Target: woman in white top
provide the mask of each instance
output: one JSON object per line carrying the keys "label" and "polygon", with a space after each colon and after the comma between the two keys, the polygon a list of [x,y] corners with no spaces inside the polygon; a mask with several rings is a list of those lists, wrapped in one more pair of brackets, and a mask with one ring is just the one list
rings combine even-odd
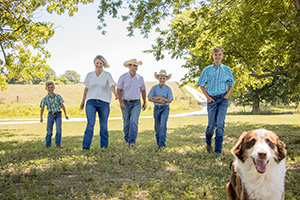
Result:
{"label": "woman in white top", "polygon": [[96,120],[96,111],[99,115],[100,127],[100,142],[101,148],[108,148],[108,130],[107,126],[110,109],[109,105],[111,101],[111,92],[115,95],[116,100],[118,97],[115,87],[116,84],[113,79],[110,73],[102,69],[110,67],[107,62],[103,56],[98,55],[94,60],[95,71],[89,72],[86,76],[84,83],[85,87],[82,101],[80,107],[82,110],[87,99],[86,106],[86,110],[87,124],[84,135],[83,140],[83,150],[89,150],[90,148],[93,136],[95,122]]}

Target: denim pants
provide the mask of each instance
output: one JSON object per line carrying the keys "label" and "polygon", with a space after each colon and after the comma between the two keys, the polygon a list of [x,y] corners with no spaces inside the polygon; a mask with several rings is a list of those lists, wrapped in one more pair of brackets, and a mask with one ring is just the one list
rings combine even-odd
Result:
{"label": "denim pants", "polygon": [[58,145],[62,144],[61,143],[62,127],[61,129],[62,123],[62,114],[60,113],[56,115],[55,115],[48,113],[47,120],[47,130],[46,139],[46,147],[51,147],[52,142],[53,126],[55,121],[56,127],[55,144]]}
{"label": "denim pants", "polygon": [[220,95],[214,96],[212,96],[215,102],[211,102],[207,104],[208,118],[208,125],[206,131],[206,143],[209,145],[213,144],[212,143],[212,137],[214,133],[215,127],[216,129],[215,142],[215,153],[222,153],[222,147],[224,131],[225,119],[228,106],[228,99],[224,99],[225,93]]}
{"label": "denim pants", "polygon": [[160,108],[158,107],[154,107],[154,111],[155,127],[154,125],[156,139],[157,145],[160,147],[166,147],[167,128],[167,123],[169,115],[169,112],[170,108],[168,107],[164,107]]}
{"label": "denim pants", "polygon": [[137,101],[131,102],[127,102],[123,101],[126,107],[123,111],[122,109],[123,122],[123,126],[124,138],[127,144],[135,144],[138,133],[138,125],[139,117],[141,110],[141,104],[140,100]]}
{"label": "denim pants", "polygon": [[98,113],[100,126],[100,144],[101,148],[105,147],[106,149],[108,146],[108,141],[109,137],[108,130],[108,118],[110,111],[109,103],[100,100],[92,99],[91,99],[87,101],[86,106],[86,110],[87,124],[84,135],[82,144],[84,149],[85,148],[91,149],[90,148],[94,131],[94,127],[96,120],[96,112]]}

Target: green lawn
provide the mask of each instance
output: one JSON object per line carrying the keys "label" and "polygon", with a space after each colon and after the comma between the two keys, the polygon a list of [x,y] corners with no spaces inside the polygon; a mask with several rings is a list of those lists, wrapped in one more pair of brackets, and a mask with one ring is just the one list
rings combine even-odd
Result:
{"label": "green lawn", "polygon": [[242,132],[259,128],[264,128],[275,131],[286,145],[288,154],[287,163],[286,187],[285,200],[299,199],[300,193],[299,181],[300,177],[300,115],[227,115],[226,121],[223,156],[218,158],[213,154],[205,152],[204,144],[205,130],[207,123],[207,117],[193,117],[169,118],[167,142],[167,149],[158,151],[155,141],[153,126],[153,119],[140,119],[139,133],[136,148],[130,148],[124,143],[121,120],[113,120],[109,121],[110,144],[108,149],[100,149],[98,129],[100,125],[96,125],[91,151],[81,152],[81,144],[86,122],[63,122],[63,136],[62,140],[64,149],[50,148],[46,150],[44,140],[46,123],[22,125],[0,125],[0,199],[210,199],[227,199],[225,188],[225,184],[229,181],[230,171],[228,166],[233,157],[230,150]]}

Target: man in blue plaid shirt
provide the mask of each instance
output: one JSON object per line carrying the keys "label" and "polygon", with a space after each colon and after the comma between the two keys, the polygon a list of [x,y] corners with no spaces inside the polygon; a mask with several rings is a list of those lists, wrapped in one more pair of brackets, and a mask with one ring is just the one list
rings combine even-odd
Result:
{"label": "man in blue plaid shirt", "polygon": [[216,128],[215,145],[214,151],[218,156],[222,155],[222,147],[224,130],[225,120],[227,110],[228,106],[228,99],[232,91],[234,83],[233,75],[231,69],[227,66],[222,64],[221,62],[224,55],[222,47],[215,47],[212,52],[212,58],[214,59],[214,63],[204,68],[199,79],[198,83],[203,93],[207,99],[208,125],[206,131],[206,148],[209,153],[213,150],[212,145],[212,137]]}

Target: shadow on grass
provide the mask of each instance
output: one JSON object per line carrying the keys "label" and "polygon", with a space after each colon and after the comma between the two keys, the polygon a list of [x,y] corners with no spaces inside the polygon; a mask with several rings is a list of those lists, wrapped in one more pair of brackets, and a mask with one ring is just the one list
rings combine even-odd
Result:
{"label": "shadow on grass", "polygon": [[[15,141],[1,142],[0,152],[1,158],[1,169],[0,198],[7,199],[42,198],[49,198],[54,197],[58,199],[76,198],[81,199],[89,198],[108,199],[112,198],[131,199],[226,199],[225,185],[229,180],[230,172],[228,166],[233,157],[229,152],[238,139],[242,132],[260,128],[264,128],[274,131],[287,146],[288,156],[294,163],[289,166],[286,181],[286,199],[296,199],[299,194],[297,187],[299,176],[300,164],[296,157],[300,155],[299,126],[293,125],[277,125],[250,124],[240,123],[226,123],[223,150],[223,157],[217,157],[212,153],[205,152],[205,132],[206,126],[200,125],[189,125],[179,128],[168,129],[167,148],[163,150],[159,150],[156,144],[154,130],[149,130],[139,133],[136,147],[130,149],[124,141],[122,131],[116,130],[110,131],[110,143],[108,149],[101,149],[99,135],[94,134],[91,150],[86,152],[81,151],[82,136],[68,136],[62,138],[64,149],[52,148],[45,148],[44,141],[33,141],[21,142]],[[14,134],[14,130],[4,130],[10,134]]]}

